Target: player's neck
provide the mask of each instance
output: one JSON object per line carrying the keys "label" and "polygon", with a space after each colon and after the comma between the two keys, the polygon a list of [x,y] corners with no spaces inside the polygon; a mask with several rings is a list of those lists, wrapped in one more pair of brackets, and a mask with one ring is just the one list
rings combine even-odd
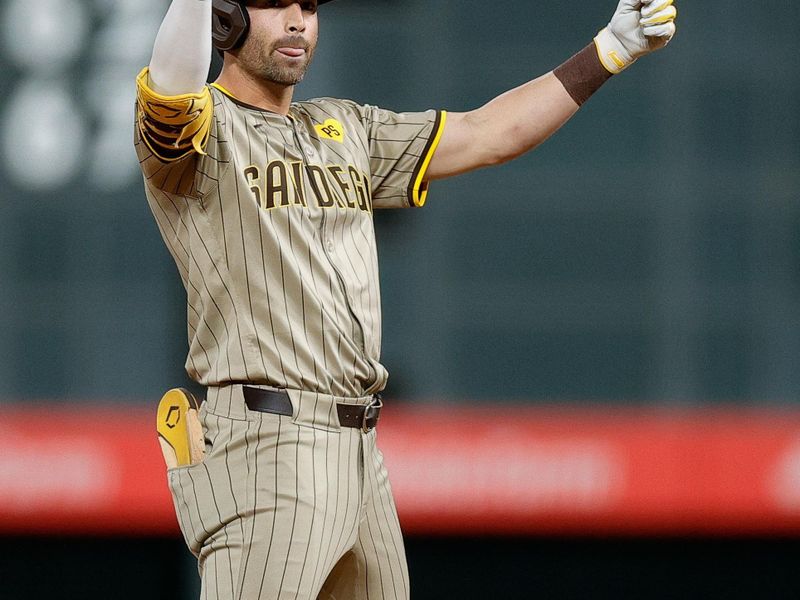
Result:
{"label": "player's neck", "polygon": [[254,77],[240,69],[231,67],[226,65],[215,82],[241,102],[272,112],[283,115],[288,115],[293,96],[294,86],[287,86]]}

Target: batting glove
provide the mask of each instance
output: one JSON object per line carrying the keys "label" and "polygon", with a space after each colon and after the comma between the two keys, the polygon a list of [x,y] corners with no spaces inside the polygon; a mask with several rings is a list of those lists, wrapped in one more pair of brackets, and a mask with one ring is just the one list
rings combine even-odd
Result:
{"label": "batting glove", "polygon": [[621,0],[608,26],[599,32],[594,41],[601,61],[607,70],[613,74],[617,74],[635,62],[639,57],[659,49],[667,45],[676,32],[675,21],[677,12],[672,0]]}

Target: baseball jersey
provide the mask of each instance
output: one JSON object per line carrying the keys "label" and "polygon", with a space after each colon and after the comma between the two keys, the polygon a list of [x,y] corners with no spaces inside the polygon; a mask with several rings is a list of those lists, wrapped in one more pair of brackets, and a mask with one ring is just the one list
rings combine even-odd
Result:
{"label": "baseball jersey", "polygon": [[187,293],[189,350],[186,366],[189,376],[205,386],[247,382],[356,398],[382,390],[389,376],[380,361],[381,311],[373,209],[423,206],[428,190],[423,178],[442,133],[446,117],[443,110],[401,114],[344,100],[326,98],[293,103],[287,117],[245,104],[214,83],[199,94],[162,97],[149,88],[146,68],[138,78],[136,147],[144,177],[147,198],[165,242],[174,258]]}

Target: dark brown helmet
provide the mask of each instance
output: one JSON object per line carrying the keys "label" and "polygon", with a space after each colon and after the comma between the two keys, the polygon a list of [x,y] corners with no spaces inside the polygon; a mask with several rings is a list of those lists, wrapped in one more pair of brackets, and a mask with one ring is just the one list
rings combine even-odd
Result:
{"label": "dark brown helmet", "polygon": [[[212,29],[212,35],[214,46],[221,51],[230,51],[242,45],[249,31],[250,23],[249,15],[246,6],[246,0],[213,0]],[[318,4],[323,4],[333,0],[319,0]]]}

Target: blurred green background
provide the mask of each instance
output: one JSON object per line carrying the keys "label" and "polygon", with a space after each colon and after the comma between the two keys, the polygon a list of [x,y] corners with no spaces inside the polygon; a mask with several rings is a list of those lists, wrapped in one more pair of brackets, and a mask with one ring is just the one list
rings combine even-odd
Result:
{"label": "blurred green background", "polygon": [[[384,360],[391,374],[388,397],[408,402],[473,401],[699,404],[735,401],[742,404],[796,403],[800,397],[800,56],[794,3],[787,0],[679,0],[679,34],[668,49],[611,81],[561,132],[541,149],[510,164],[434,184],[425,209],[376,213],[384,301]],[[185,296],[175,269],[150,217],[132,145],[134,77],[147,61],[167,0],[0,0],[0,404],[40,400],[154,403],[164,390],[185,383]],[[609,20],[616,2],[341,0],[321,10],[322,41],[310,74],[297,98],[332,95],[397,110],[466,110],[559,65]],[[641,547],[651,566],[680,557],[688,560],[680,545],[615,546],[577,552],[621,557],[615,568],[593,567],[611,580],[607,597],[655,597],[659,581],[676,581],[668,569],[649,579],[652,590],[633,592],[623,575],[612,576]],[[127,544],[15,540],[19,561],[61,565],[52,557],[75,553],[75,560],[60,569],[99,559],[104,547],[121,557]],[[520,573],[539,564],[567,575],[592,561],[568,563],[579,543],[536,541],[530,551],[518,548],[520,585],[501,597],[533,598]],[[799,556],[797,543],[784,541],[767,549],[742,543],[732,561],[746,563],[757,555],[788,577],[771,576],[766,597],[800,597],[789,556]],[[175,540],[121,559],[152,575],[152,586],[129,590],[138,597],[166,597],[164,580],[153,574],[157,564],[192,573]],[[410,542],[412,574],[452,556],[453,548]],[[0,572],[27,593],[0,597],[41,597],[10,557],[0,558]],[[716,595],[713,587],[678,588],[672,597],[731,597],[744,589],[734,582],[727,594]],[[435,572],[418,579],[419,597],[468,597],[436,591]],[[602,590],[551,589],[544,597],[604,597]],[[723,561],[719,581],[752,581]],[[123,590],[60,597],[123,597]],[[462,545],[480,556],[486,549],[480,543]],[[713,543],[709,552],[718,557],[729,551]],[[151,585],[135,572],[128,575],[143,586]]]}
{"label": "blurred green background", "polygon": [[[539,150],[510,164],[435,184],[424,210],[377,213],[385,313],[384,360],[391,373],[389,396],[410,400],[502,399],[695,403],[794,401],[800,391],[800,220],[796,198],[800,169],[799,52],[788,2],[680,2],[680,30],[672,46],[609,83],[564,130]],[[37,398],[153,401],[164,389],[182,382],[186,343],[184,293],[146,205],[131,143],[133,78],[149,58],[152,40],[165,10],[165,0],[4,0],[2,14],[4,84],[0,93],[0,245],[0,398],[7,402]],[[322,40],[315,66],[297,96],[333,95],[404,111],[438,107],[463,111],[550,69],[581,48],[612,14],[614,1],[577,5],[559,2],[371,2],[347,0],[321,10]]]}

